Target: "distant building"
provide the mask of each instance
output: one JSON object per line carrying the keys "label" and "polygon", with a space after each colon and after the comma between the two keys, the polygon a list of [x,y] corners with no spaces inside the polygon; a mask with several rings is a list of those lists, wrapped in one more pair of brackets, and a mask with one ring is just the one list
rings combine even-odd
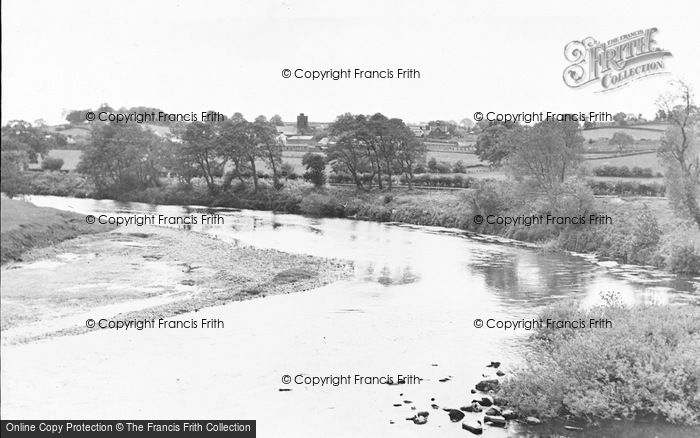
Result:
{"label": "distant building", "polygon": [[297,117],[297,133],[302,134],[308,131],[309,125],[308,120],[308,116],[304,115],[304,113],[300,113]]}
{"label": "distant building", "polygon": [[408,125],[408,127],[413,133],[416,137],[423,137],[427,135],[428,131],[428,126],[424,125]]}

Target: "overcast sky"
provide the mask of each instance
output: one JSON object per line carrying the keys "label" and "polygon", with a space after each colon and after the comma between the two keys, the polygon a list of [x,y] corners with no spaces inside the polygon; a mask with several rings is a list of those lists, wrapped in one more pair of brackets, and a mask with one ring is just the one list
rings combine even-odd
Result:
{"label": "overcast sky", "polygon": [[[562,82],[562,72],[568,64],[563,54],[566,43],[590,36],[602,41],[643,28],[657,27],[656,43],[674,54],[665,60],[668,71],[700,88],[700,7],[696,1],[574,2],[526,2],[354,1],[335,4],[328,1],[108,1],[2,0],[2,121],[21,119],[32,121],[42,118],[51,123],[61,122],[66,109],[95,108],[104,101],[115,107],[145,105],[183,113],[217,110],[229,115],[239,111],[249,118],[278,113],[289,122],[301,111],[313,121],[330,121],[343,112],[372,114],[379,112],[411,122],[470,117],[476,111],[521,112],[621,111],[653,115],[655,98],[667,88],[670,75],[641,80],[621,90],[599,94],[594,88],[570,89]],[[416,67],[421,73],[420,79],[314,81],[282,78],[284,69],[362,68],[376,70]]]}

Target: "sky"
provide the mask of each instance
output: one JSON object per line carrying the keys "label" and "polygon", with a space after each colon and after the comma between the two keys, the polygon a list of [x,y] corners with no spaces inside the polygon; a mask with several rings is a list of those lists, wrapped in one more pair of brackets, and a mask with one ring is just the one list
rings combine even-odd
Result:
{"label": "sky", "polygon": [[[504,113],[549,111],[558,112],[620,111],[653,116],[657,97],[670,89],[669,80],[681,78],[700,88],[700,47],[697,27],[700,20],[700,2],[667,0],[663,2],[640,0],[630,3],[603,1],[572,2],[540,1],[358,1],[346,2],[318,1],[114,1],[3,0],[2,5],[2,123],[18,118],[32,122],[40,118],[51,124],[62,122],[67,110],[94,108],[105,102],[115,108],[141,105],[160,108],[171,113],[198,113],[212,109],[228,115],[241,111],[247,119],[278,114],[287,122],[303,111],[313,121],[331,121],[344,112],[371,114],[378,112],[410,122],[472,118],[475,111]],[[572,90],[563,83],[562,73],[569,64],[563,55],[566,43],[588,37],[604,40],[649,27],[657,27],[656,43],[674,55],[665,62],[667,74],[641,80],[615,91],[597,94],[591,86]],[[315,81],[282,77],[282,70],[347,69],[378,70],[412,68],[420,70],[420,79],[354,79]]]}

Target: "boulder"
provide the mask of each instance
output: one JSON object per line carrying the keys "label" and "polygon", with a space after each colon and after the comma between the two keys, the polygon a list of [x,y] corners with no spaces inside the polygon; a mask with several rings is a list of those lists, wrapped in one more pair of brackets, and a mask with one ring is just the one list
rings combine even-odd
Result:
{"label": "boulder", "polygon": [[499,368],[501,364],[501,362],[493,361],[491,361],[489,365],[488,365],[485,367]]}
{"label": "boulder", "polygon": [[510,420],[518,418],[517,417],[517,415],[513,410],[509,409],[504,409],[501,414],[506,420]]}
{"label": "boulder", "polygon": [[416,416],[413,420],[414,424],[421,425],[426,424],[427,422],[427,418],[422,416]]}
{"label": "boulder", "polygon": [[417,415],[418,416],[428,417],[429,416],[429,412],[425,411],[420,411],[422,412],[418,412]]}
{"label": "boulder", "polygon": [[478,403],[472,402],[472,404],[467,406],[462,407],[459,409],[465,412],[474,412],[479,413],[477,412],[482,412],[483,409],[481,407]]}
{"label": "boulder", "polygon": [[485,415],[484,419],[484,423],[488,424],[492,426],[501,427],[505,427],[507,422],[505,418],[501,416],[493,416]]}
{"label": "boulder", "polygon": [[465,415],[462,411],[455,409],[450,409],[448,413],[449,417],[452,422],[457,422],[461,420],[465,417]]}
{"label": "boulder", "polygon": [[483,433],[482,423],[480,421],[472,422],[468,422],[466,421],[462,423],[462,429],[466,430],[474,434],[479,435]]}
{"label": "boulder", "polygon": [[505,376],[505,374],[502,370],[498,370],[496,373],[496,375],[500,377]]}
{"label": "boulder", "polygon": [[493,405],[493,398],[490,396],[481,396],[483,397],[479,400],[475,400],[471,401],[474,403],[475,402],[481,405],[481,406],[488,407]]}
{"label": "boulder", "polygon": [[498,407],[494,406],[491,407],[485,411],[485,415],[492,416],[502,416],[502,412],[501,411]]}
{"label": "boulder", "polygon": [[496,379],[488,379],[478,382],[475,386],[476,390],[484,392],[488,392],[488,391],[497,389],[499,385],[499,381]]}
{"label": "boulder", "polygon": [[525,422],[530,425],[538,425],[542,423],[542,422],[539,418],[532,416],[525,418]]}

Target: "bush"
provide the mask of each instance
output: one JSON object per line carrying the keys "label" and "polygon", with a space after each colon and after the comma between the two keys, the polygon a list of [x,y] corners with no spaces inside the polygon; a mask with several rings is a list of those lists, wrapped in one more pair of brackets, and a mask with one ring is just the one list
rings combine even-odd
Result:
{"label": "bush", "polygon": [[43,159],[41,165],[42,169],[52,171],[57,171],[62,168],[64,164],[64,160],[60,158],[47,157]]}
{"label": "bush", "polygon": [[691,275],[700,273],[700,254],[692,244],[688,243],[671,247],[665,262],[667,269],[674,273]]}
{"label": "bush", "polygon": [[314,154],[309,152],[304,155],[302,159],[302,164],[306,167],[307,171],[304,175],[304,179],[313,183],[318,188],[323,186],[326,181],[326,176],[324,172],[326,164],[326,157],[320,154]]}
{"label": "bush", "polygon": [[466,173],[466,167],[463,162],[462,160],[459,160],[453,164],[452,171],[454,173]]}
{"label": "bush", "polygon": [[665,234],[660,245],[660,256],[663,266],[670,271],[675,273],[682,274],[695,275],[700,274],[700,244],[694,242],[687,237],[696,234],[697,230],[692,222],[681,222],[674,227]]}
{"label": "bush", "polygon": [[555,329],[551,328],[537,329],[531,339],[533,346],[523,367],[502,385],[498,394],[523,415],[535,415],[541,418],[551,418],[567,416],[591,421],[612,419],[616,417],[633,418],[651,415],[673,423],[693,425],[700,423],[700,323],[700,310],[693,307],[638,306],[629,308],[614,304],[582,310],[569,302],[547,310],[539,317],[543,320],[570,321],[584,321],[588,326],[591,319],[611,320],[612,328]]}
{"label": "bush", "polygon": [[657,177],[660,175],[654,172],[652,168],[643,168],[636,166],[630,170],[627,166],[614,166],[607,165],[598,167],[593,170],[594,175],[602,177],[644,178],[652,178]]}
{"label": "bush", "polygon": [[590,186],[596,195],[640,196],[664,196],[666,191],[664,184],[654,183],[642,183],[634,181],[610,182],[612,181],[590,181]]}

